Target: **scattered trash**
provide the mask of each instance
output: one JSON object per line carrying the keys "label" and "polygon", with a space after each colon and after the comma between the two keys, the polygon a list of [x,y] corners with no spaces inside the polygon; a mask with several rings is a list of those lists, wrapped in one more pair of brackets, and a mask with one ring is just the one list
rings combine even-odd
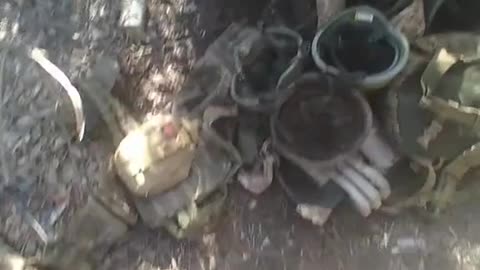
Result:
{"label": "scattered trash", "polygon": [[396,244],[391,250],[392,254],[407,254],[424,253],[427,251],[427,247],[426,242],[424,239],[420,238],[413,238],[405,237],[407,238],[403,238],[397,239]]}

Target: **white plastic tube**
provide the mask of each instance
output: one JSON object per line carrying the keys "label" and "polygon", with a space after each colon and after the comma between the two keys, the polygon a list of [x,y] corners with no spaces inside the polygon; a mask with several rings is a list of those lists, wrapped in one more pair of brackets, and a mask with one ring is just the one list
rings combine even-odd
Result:
{"label": "white plastic tube", "polygon": [[366,179],[365,179],[363,175],[359,173],[354,169],[344,164],[339,165],[340,173],[346,177],[361,193],[365,195],[369,202],[372,209],[376,209],[380,208],[382,201],[381,195],[371,183]]}
{"label": "white plastic tube", "polygon": [[396,162],[397,158],[393,150],[384,139],[380,137],[375,127],[370,132],[365,141],[361,147],[361,152],[374,167],[384,172],[390,168]]}
{"label": "white plastic tube", "polygon": [[387,179],[377,170],[373,168],[361,160],[360,156],[359,158],[351,158],[347,159],[348,164],[350,164],[355,170],[359,172],[367,178],[379,191],[382,199],[388,198],[391,192],[391,188],[389,183]]}
{"label": "white plastic tube", "polygon": [[366,217],[370,215],[371,211],[369,200],[343,175],[337,173],[337,174],[332,177],[333,181],[341,187],[348,195],[356,209],[359,211],[362,216]]}

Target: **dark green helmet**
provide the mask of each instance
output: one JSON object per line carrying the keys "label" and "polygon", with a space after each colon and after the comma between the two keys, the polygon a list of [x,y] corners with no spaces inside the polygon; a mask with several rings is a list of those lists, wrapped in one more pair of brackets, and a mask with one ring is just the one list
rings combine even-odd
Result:
{"label": "dark green helmet", "polygon": [[335,76],[344,73],[358,74],[360,86],[367,89],[377,89],[384,86],[402,71],[407,61],[409,53],[409,45],[405,36],[395,29],[379,11],[366,6],[362,6],[345,10],[318,31],[312,43],[312,56],[319,69]]}

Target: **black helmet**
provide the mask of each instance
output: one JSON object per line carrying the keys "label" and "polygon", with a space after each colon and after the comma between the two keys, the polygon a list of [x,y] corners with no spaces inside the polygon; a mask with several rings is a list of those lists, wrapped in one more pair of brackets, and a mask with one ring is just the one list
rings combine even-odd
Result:
{"label": "black helmet", "polygon": [[383,87],[403,69],[407,63],[409,52],[409,44],[404,35],[394,28],[380,12],[367,6],[361,6],[345,10],[318,31],[313,41],[312,48],[312,56],[317,66],[323,71],[335,75],[342,73],[356,73],[361,76],[359,83],[361,87],[368,89],[377,89]]}
{"label": "black helmet", "polygon": [[282,97],[283,103],[276,109],[271,118],[270,125],[274,148],[279,155],[279,165],[277,169],[277,175],[280,183],[287,195],[297,206],[296,210],[303,217],[310,220],[315,224],[321,225],[325,222],[333,208],[346,196],[345,191],[329,179],[335,175],[337,165],[343,162],[350,156],[359,150],[372,126],[372,116],[368,104],[360,92],[352,89],[347,85],[343,85],[340,80],[325,74],[315,73],[306,73],[288,87],[286,96]]}
{"label": "black helmet", "polygon": [[285,97],[285,101],[273,114],[271,120],[271,132],[275,150],[282,156],[301,168],[313,177],[317,177],[317,184],[322,185],[329,180],[328,171],[341,161],[345,160],[348,155],[357,151],[365,139],[372,125],[372,114],[367,102],[359,92],[353,90],[339,80],[326,75],[315,73],[307,73],[290,85],[288,93]]}

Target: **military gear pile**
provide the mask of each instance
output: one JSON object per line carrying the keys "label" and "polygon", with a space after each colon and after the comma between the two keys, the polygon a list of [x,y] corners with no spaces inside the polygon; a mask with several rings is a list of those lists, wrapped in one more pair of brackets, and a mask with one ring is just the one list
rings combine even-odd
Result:
{"label": "military gear pile", "polygon": [[[476,35],[464,33],[450,33],[429,36],[417,40],[414,44],[415,49],[411,55],[405,73],[398,77],[389,90],[388,100],[390,109],[387,122],[389,132],[397,143],[399,149],[414,160],[422,160],[423,165],[429,172],[430,176],[420,193],[413,196],[421,199],[409,200],[413,204],[419,204],[424,207],[431,203],[436,212],[443,210],[455,191],[457,184],[470,169],[478,166],[476,155],[477,151],[478,133],[476,129],[478,114],[478,95],[476,89],[478,74],[478,67],[480,38]],[[434,166],[436,162],[442,162],[438,166]]]}
{"label": "military gear pile", "polygon": [[[99,62],[97,68],[111,75],[109,81],[90,76],[82,83],[87,107],[92,105],[110,130],[116,150],[111,161],[111,168],[83,208],[79,210],[53,250],[50,261],[55,261],[63,251],[87,257],[92,248],[113,245],[139,220],[152,229],[163,228],[177,238],[191,237],[212,228],[224,211],[229,183],[236,178],[248,190],[259,195],[276,179],[296,208],[299,215],[317,225],[323,225],[335,207],[347,197],[362,216],[367,216],[377,209],[394,212],[410,206],[433,207],[439,211],[445,208],[463,177],[470,169],[480,165],[479,123],[480,109],[480,37],[472,34],[447,33],[423,37],[408,44],[406,37],[392,26],[381,12],[366,6],[350,8],[333,17],[317,31],[311,49],[300,33],[285,27],[256,28],[235,24],[227,28],[196,63],[182,90],[175,96],[173,112],[161,114],[139,124],[109,92],[119,72],[115,61]],[[397,203],[385,202],[394,191],[391,182],[403,183],[401,177],[395,174],[400,164],[413,163],[410,173],[417,177],[421,187],[415,194]],[[377,100],[384,96],[366,96],[381,90],[386,94],[381,106],[370,106],[367,100]],[[87,113],[87,132],[89,123],[95,123]],[[77,269],[91,269],[88,264]]]}

